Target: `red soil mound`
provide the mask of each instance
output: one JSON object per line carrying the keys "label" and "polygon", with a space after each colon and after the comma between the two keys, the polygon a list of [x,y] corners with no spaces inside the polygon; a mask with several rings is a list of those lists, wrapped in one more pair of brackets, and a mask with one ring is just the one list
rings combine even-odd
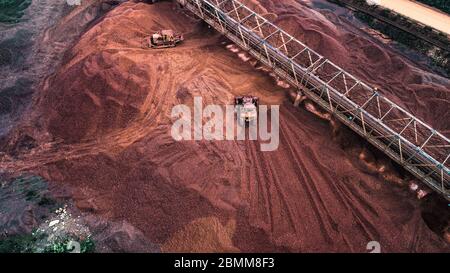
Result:
{"label": "red soil mound", "polygon": [[[16,161],[16,165],[35,169],[49,180],[73,186],[77,205],[115,220],[126,220],[144,232],[145,236],[166,251],[344,251],[365,252],[367,243],[374,240],[381,242],[383,251],[449,251],[448,245],[428,228],[421,218],[420,206],[409,193],[389,182],[407,184],[390,163],[367,149],[362,150],[363,142],[351,134],[336,127],[334,133],[329,124],[301,108],[295,108],[286,100],[285,91],[264,73],[245,63],[225,48],[226,41],[203,25],[192,21],[168,2],[150,6],[127,2],[117,8],[83,36],[67,57],[67,63],[45,84],[30,120],[43,119],[43,130],[74,145],[62,146],[30,156],[29,161]],[[421,115],[429,102],[429,96],[416,91],[418,83],[435,97],[445,96],[447,91],[439,83],[420,84],[412,71],[419,71],[391,52],[374,45],[367,39],[338,32],[326,18],[293,1],[260,1],[268,11],[281,15],[276,19],[290,31],[302,25],[301,31],[292,31],[314,46],[372,83],[392,85],[385,91]],[[243,141],[217,142],[175,142],[170,135],[172,105],[181,103],[192,104],[192,97],[201,95],[205,104],[229,104],[235,95],[247,93],[259,96],[264,104],[281,104],[280,147],[275,152],[261,152],[259,142]],[[177,48],[165,50],[146,50],[140,48],[140,41],[147,34],[160,28],[172,28],[185,33],[186,42]],[[448,126],[442,123],[442,107],[448,107],[448,100],[443,100],[426,119],[431,120],[440,114],[440,128]],[[414,94],[428,99],[420,103],[411,98]],[[422,82],[438,77],[426,73]],[[413,84],[405,83],[404,78],[412,79]],[[354,39],[356,43],[347,43],[345,39]],[[367,67],[361,70],[361,63],[367,63]]]}

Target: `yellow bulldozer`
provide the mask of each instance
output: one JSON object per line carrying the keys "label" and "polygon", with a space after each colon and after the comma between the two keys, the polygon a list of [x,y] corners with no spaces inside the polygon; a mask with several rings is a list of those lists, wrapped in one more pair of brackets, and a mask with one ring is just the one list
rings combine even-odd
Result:
{"label": "yellow bulldozer", "polygon": [[177,34],[172,30],[161,30],[154,33],[150,36],[145,39],[144,42],[144,48],[155,48],[153,49],[165,48],[174,47],[185,39],[182,34]]}

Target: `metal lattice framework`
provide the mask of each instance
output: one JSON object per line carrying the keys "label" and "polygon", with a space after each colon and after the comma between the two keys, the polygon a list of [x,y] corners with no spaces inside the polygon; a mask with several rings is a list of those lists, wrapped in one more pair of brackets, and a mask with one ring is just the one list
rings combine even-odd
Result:
{"label": "metal lattice framework", "polygon": [[433,189],[450,200],[449,164],[450,150],[450,140],[382,95],[378,90],[369,86],[316,52],[260,15],[250,9],[240,2],[235,0],[176,0],[181,4],[249,53],[259,61],[272,68],[276,74],[298,88],[299,95],[304,94],[379,149]]}

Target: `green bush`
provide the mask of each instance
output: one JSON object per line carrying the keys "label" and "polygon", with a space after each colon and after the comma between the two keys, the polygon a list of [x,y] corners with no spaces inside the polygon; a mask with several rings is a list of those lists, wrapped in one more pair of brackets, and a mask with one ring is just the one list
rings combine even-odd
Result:
{"label": "green bush", "polygon": [[371,28],[375,29],[394,40],[407,47],[414,49],[429,57],[431,61],[432,65],[438,68],[442,71],[448,76],[450,75],[450,71],[449,54],[442,50],[437,50],[434,54],[430,55],[429,52],[435,47],[422,40],[406,32],[391,26],[372,17],[361,12],[356,12],[356,17],[362,21],[367,23]]}
{"label": "green bush", "polygon": [[34,244],[35,240],[31,234],[27,234],[29,235],[20,235],[10,236],[4,239],[0,239],[0,253],[15,253],[32,252],[32,248]]}
{"label": "green bush", "polygon": [[58,240],[52,244],[47,246],[43,250],[38,248],[39,242],[45,239],[47,235],[33,232],[34,233],[27,234],[7,236],[7,237],[0,239],[0,253],[34,253],[38,252],[51,253],[69,253],[73,250],[67,248],[69,242],[73,240],[80,242],[80,253],[91,253],[95,251],[95,243],[91,237],[81,240],[68,237]]}
{"label": "green bush", "polygon": [[[73,249],[68,249],[68,246],[69,242],[73,239],[69,238],[65,238],[61,240],[60,240],[49,246],[45,248],[43,252],[46,253],[69,253],[73,251]],[[95,244],[93,240],[89,237],[86,239],[81,241],[80,244],[80,253],[90,253],[94,252],[95,248]]]}
{"label": "green bush", "polygon": [[19,22],[21,17],[24,15],[24,11],[28,8],[32,1],[30,0],[0,0],[0,22],[7,23],[17,23]]}
{"label": "green bush", "polygon": [[448,0],[417,0],[417,1],[430,6],[434,7],[443,11],[446,13],[450,14],[450,1]]}

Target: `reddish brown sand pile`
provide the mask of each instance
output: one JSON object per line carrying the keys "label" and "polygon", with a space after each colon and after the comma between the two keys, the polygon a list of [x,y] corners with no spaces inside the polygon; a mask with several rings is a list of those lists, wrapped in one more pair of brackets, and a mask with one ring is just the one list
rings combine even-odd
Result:
{"label": "reddish brown sand pile", "polygon": [[[164,251],[344,251],[364,252],[368,241],[381,241],[383,251],[450,251],[447,243],[428,228],[422,219],[418,201],[407,190],[394,185],[406,183],[388,161],[363,148],[363,142],[337,125],[331,130],[328,122],[301,108],[294,108],[286,97],[286,91],[264,72],[243,61],[225,47],[230,44],[202,24],[196,23],[169,3],[149,5],[128,2],[117,8],[85,34],[67,56],[66,62],[57,73],[46,81],[23,130],[35,135],[64,140],[65,144],[41,147],[13,163],[16,168],[34,169],[51,181],[73,186],[78,207],[115,220],[126,220],[139,229]],[[371,82],[388,87],[391,96],[430,121],[437,120],[436,126],[446,130],[445,118],[448,114],[448,97],[444,85],[449,81],[441,78],[442,85],[424,82],[440,78],[421,71],[365,38],[340,30],[323,16],[292,1],[260,1],[265,9],[278,15],[276,22],[322,53]],[[247,93],[261,97],[263,104],[281,104],[280,147],[275,152],[261,152],[258,142],[244,141],[216,142],[175,142],[170,135],[172,106],[180,103],[191,104],[193,96],[201,95],[205,104],[229,104],[235,95]],[[159,28],[171,28],[185,33],[186,41],[180,47],[164,50],[146,50],[140,48],[141,38]],[[429,114],[423,110],[433,102],[438,104]],[[254,0],[254,7],[263,10]]]}

